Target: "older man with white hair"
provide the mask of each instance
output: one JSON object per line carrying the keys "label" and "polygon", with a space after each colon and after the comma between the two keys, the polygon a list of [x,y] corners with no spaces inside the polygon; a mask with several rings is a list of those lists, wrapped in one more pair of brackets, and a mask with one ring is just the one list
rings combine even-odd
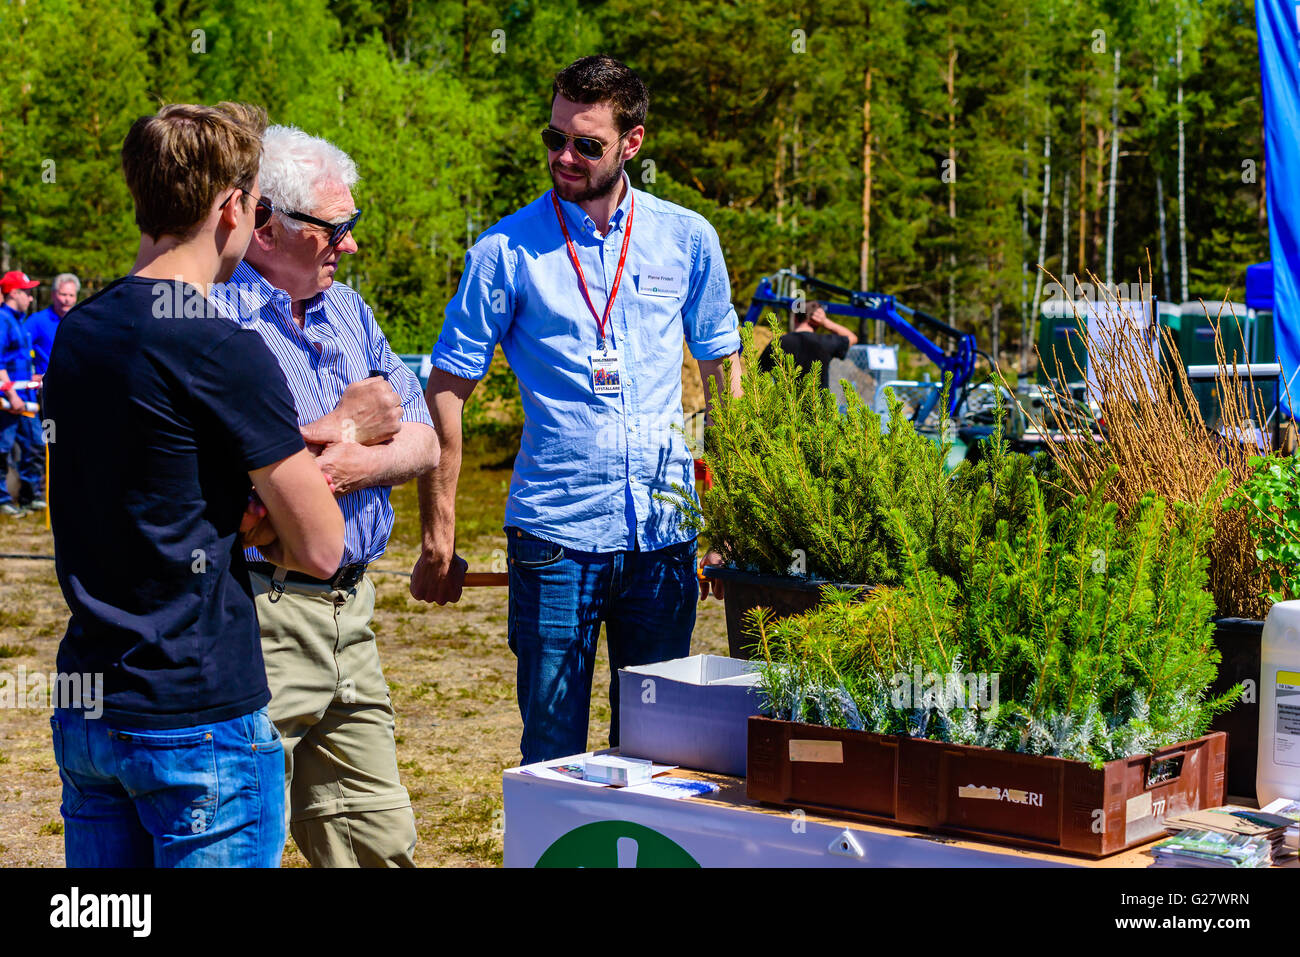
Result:
{"label": "older man with white hair", "polygon": [[48,307],[31,315],[27,321],[31,332],[34,371],[40,376],[47,371],[49,356],[58,324],[76,303],[82,285],[77,275],[66,272],[57,275],[51,284],[52,299]]}
{"label": "older man with white hair", "polygon": [[393,711],[371,627],[376,592],[364,569],[384,553],[393,522],[389,489],[435,467],[440,452],[418,381],[393,353],[370,308],[355,290],[333,280],[341,257],[359,249],[351,231],[360,217],[350,190],[359,179],[354,161],[332,144],[291,127],[273,126],[264,132],[259,204],[273,211],[267,224],[255,232],[244,259],[220,294],[242,325],[259,333],[278,360],[294,399],[303,433],[334,486],[345,521],[345,549],[338,573],[323,580],[274,566],[253,548],[247,552],[272,697],[270,713],[284,740],[290,828],[297,845],[313,866],[412,866],[416,832],[409,796],[398,778]]}

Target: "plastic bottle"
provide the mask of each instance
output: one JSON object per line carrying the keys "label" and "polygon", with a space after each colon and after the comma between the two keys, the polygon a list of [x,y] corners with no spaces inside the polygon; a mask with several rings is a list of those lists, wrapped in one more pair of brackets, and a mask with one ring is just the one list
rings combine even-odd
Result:
{"label": "plastic bottle", "polygon": [[1259,728],[1257,778],[1257,797],[1260,808],[1280,797],[1300,800],[1300,601],[1287,601],[1272,605],[1262,632],[1261,653]]}

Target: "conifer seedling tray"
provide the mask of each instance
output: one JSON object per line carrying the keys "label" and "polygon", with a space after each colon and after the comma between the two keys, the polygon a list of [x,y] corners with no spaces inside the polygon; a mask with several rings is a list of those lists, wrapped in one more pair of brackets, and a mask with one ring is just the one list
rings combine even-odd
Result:
{"label": "conifer seedling tray", "polygon": [[873,822],[975,837],[997,842],[1099,858],[1164,837],[1164,818],[1224,803],[1227,735],[1217,732],[1141,755],[1110,761],[1097,770],[1079,761],[755,717],[748,724],[747,795],[764,803],[849,814]]}

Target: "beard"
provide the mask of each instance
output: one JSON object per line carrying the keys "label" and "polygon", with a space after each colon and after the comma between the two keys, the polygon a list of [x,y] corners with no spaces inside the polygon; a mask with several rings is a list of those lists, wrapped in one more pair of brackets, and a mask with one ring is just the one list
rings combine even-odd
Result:
{"label": "beard", "polygon": [[623,163],[617,163],[606,174],[597,174],[599,178],[592,178],[596,171],[584,170],[586,178],[584,182],[570,183],[562,183],[556,175],[555,164],[550,167],[553,184],[556,194],[561,198],[569,202],[580,203],[602,198],[612,192],[620,183],[623,171]]}

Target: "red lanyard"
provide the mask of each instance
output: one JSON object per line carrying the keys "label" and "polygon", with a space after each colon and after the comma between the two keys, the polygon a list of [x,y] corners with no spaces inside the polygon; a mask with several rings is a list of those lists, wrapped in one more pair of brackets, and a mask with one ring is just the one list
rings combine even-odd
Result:
{"label": "red lanyard", "polygon": [[606,341],[605,331],[612,306],[618,291],[629,245],[635,201],[629,199],[629,207],[619,261],[603,316],[597,314],[591,299],[576,249],[567,229],[558,199],[552,189],[551,194],[557,218],[565,239],[569,256],[576,272],[584,298],[591,313],[597,322],[600,348],[604,349]]}

